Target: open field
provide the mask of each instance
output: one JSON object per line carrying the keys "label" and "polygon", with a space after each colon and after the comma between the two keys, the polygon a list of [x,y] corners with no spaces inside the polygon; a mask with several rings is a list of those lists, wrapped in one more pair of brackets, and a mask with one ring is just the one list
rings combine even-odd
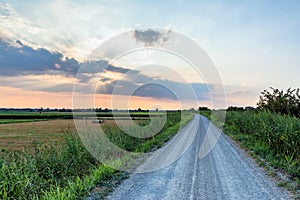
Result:
{"label": "open field", "polygon": [[[71,112],[26,112],[6,111],[0,111],[0,120],[3,119],[71,119],[73,118],[73,113]],[[123,117],[128,115],[128,113],[124,112],[75,112],[74,115],[77,117],[96,117],[94,116],[101,117]],[[163,112],[129,112],[130,116],[133,117],[141,117],[158,116],[164,114]]]}
{"label": "open field", "polygon": [[[30,138],[48,142],[53,139],[65,145],[53,145],[46,148],[41,151],[39,148],[31,148],[24,151],[14,151],[6,150],[0,152],[0,196],[4,199],[78,199],[86,197],[90,191],[97,187],[103,187],[98,191],[100,199],[104,197],[111,189],[112,182],[120,181],[126,174],[117,171],[99,162],[88,152],[79,139],[78,135],[69,133],[63,134],[62,132],[74,129],[74,124],[72,120],[54,120],[49,121],[7,124],[1,125],[0,130],[1,136],[0,140],[7,140],[10,138],[15,141],[10,147],[16,148],[18,143],[23,143]],[[128,151],[139,152],[147,152],[160,147],[174,135],[180,127],[179,124],[186,125],[193,117],[192,113],[185,115],[182,121],[179,112],[167,115],[167,121],[164,125],[163,130],[153,137],[141,139],[137,140],[133,137],[128,136],[116,127],[114,120],[106,120],[100,126],[105,126],[107,131],[107,135],[112,142]],[[90,119],[86,122],[93,126],[99,126]],[[146,123],[143,119],[142,124]]]}
{"label": "open field", "polygon": [[16,149],[20,150],[25,146],[32,145],[33,141],[36,141],[42,143],[46,143],[53,142],[55,143],[61,141],[63,137],[63,133],[67,131],[75,131],[75,126],[73,120],[53,120],[49,121],[31,122],[20,123],[4,124],[0,124],[0,148],[7,149]]}
{"label": "open field", "polygon": [[[66,132],[72,132],[76,131],[75,125],[73,119],[73,112],[32,112],[0,111],[0,149],[8,149],[21,150],[25,147],[31,146],[34,141],[43,144],[47,144],[51,143],[56,144],[60,144]],[[162,114],[161,112],[147,113],[149,112],[130,112],[130,117],[124,112],[115,113],[107,112],[100,112],[96,113],[88,112],[81,112],[76,114],[76,117],[85,121],[93,126],[99,126],[99,124],[92,124],[92,121],[100,118],[104,120],[104,123],[100,127],[115,127],[116,125],[113,117],[123,122],[121,123],[129,126],[133,123],[139,123],[139,121],[149,119],[149,116],[158,116]],[[134,118],[135,122],[130,121]]]}
{"label": "open field", "polygon": [[[0,124],[0,149],[10,149],[19,150],[23,149],[23,145],[27,147],[32,145],[34,140],[35,142],[47,144],[51,143],[58,144],[62,142],[64,138],[64,133],[71,132],[76,132],[76,128],[73,120],[49,120],[45,121],[17,123]],[[116,126],[115,120],[104,120],[104,123],[100,125],[102,127],[112,127]],[[92,120],[84,120],[92,126],[99,126],[96,122],[96,124],[92,124]],[[122,120],[122,122],[129,125],[133,122],[130,120]]]}

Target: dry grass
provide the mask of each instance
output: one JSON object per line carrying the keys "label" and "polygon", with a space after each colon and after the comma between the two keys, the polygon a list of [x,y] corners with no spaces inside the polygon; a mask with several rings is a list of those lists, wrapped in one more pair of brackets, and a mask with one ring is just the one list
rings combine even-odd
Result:
{"label": "dry grass", "polygon": [[[75,125],[73,120],[51,120],[47,121],[31,122],[22,123],[0,124],[0,149],[5,149],[22,150],[24,146],[27,147],[32,146],[34,141],[40,143],[49,144],[50,142],[54,144],[61,144],[63,140],[64,133],[67,132],[72,131],[72,132],[76,131]],[[116,122],[113,120],[105,120],[101,126],[116,126]],[[122,123],[125,123],[129,125],[133,122],[129,120],[122,120]],[[86,121],[93,126],[99,126],[99,124],[93,124],[91,120]]]}
{"label": "dry grass", "polygon": [[0,124],[0,148],[5,149],[12,149],[21,150],[25,146],[32,145],[33,141],[44,143],[54,142],[55,143],[60,142],[62,139],[64,131],[69,131],[67,130],[74,131],[75,127],[73,120],[54,120],[52,121],[30,122],[22,123]]}

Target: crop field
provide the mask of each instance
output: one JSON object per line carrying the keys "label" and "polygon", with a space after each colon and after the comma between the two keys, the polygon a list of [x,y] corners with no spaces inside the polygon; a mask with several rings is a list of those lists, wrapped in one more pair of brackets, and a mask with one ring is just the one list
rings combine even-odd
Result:
{"label": "crop field", "polygon": [[24,146],[28,147],[28,146],[33,144],[34,141],[41,143],[47,143],[52,142],[54,143],[61,142],[63,138],[63,134],[69,131],[75,131],[75,126],[73,120],[49,120],[51,121],[28,122],[20,123],[0,124],[0,148],[5,149],[10,149],[21,150]]}
{"label": "crop field", "polygon": [[[26,122],[0,124],[0,193],[1,199],[80,199],[86,197],[94,188],[98,188],[98,195],[99,199],[103,198],[112,188],[112,182],[118,182],[122,179],[127,176],[126,173],[120,172],[108,167],[97,160],[88,152],[79,139],[75,129],[74,121],[71,119],[50,120],[46,118],[46,121]],[[128,135],[118,128],[114,120],[106,120],[101,124],[97,123],[93,123],[93,119],[88,118],[80,120],[99,129],[99,125],[105,129],[106,136],[115,144],[126,150],[136,152],[148,152],[161,146],[175,134],[181,125],[187,124],[194,116],[188,113],[185,114],[182,121],[180,112],[175,112],[167,114],[167,120],[162,130],[156,135],[150,138],[137,139]],[[136,118],[134,122],[127,120],[122,120],[123,124],[128,124],[129,130],[133,122],[142,125],[147,125],[148,120],[139,120],[139,116],[145,118],[146,114],[130,116]],[[20,113],[16,115],[28,116],[29,115]],[[130,131],[138,131],[135,128]],[[37,141],[34,145],[32,141]],[[149,130],[151,131],[155,124]]]}
{"label": "crop field", "polygon": [[[71,112],[27,112],[7,111],[0,111],[0,119],[72,119],[73,117],[73,113]],[[125,112],[76,112],[74,113],[76,116],[83,117],[94,117],[95,115],[98,117],[119,117],[126,116],[129,114]],[[145,117],[162,115],[164,113],[162,112],[129,112],[130,117]]]}
{"label": "crop field", "polygon": [[[58,145],[62,143],[64,139],[64,134],[70,132],[76,132],[76,128],[73,120],[51,120],[31,122],[31,120],[27,120],[22,120],[16,122],[16,120],[11,120],[14,122],[10,123],[8,119],[8,123],[0,124],[0,149],[22,150],[25,146],[26,147],[32,146],[35,142],[46,145],[50,143]],[[104,120],[103,124],[92,123],[92,120],[81,120],[90,124],[90,126],[94,126],[98,127],[100,125],[102,128],[107,127],[115,127],[116,125],[115,120]],[[131,120],[122,120],[122,124],[125,124],[129,126],[133,123]]]}

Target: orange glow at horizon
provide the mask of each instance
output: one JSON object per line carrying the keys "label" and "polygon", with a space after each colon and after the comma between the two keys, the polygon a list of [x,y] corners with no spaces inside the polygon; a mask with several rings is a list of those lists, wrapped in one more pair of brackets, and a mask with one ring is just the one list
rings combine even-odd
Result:
{"label": "orange glow at horizon", "polygon": [[[56,93],[36,91],[31,91],[23,89],[10,87],[6,87],[0,86],[0,108],[41,108],[39,107],[48,108],[72,108],[72,102],[73,100],[72,93]],[[183,109],[196,108],[199,106],[206,106],[211,108],[211,101],[200,101],[196,106],[195,102],[189,101],[183,101],[179,102],[174,100],[166,99],[157,99],[149,97],[130,97],[119,95],[114,95],[113,99],[111,94],[96,94],[93,99],[95,108],[129,109],[154,109],[158,107],[162,109]],[[251,105],[256,102],[256,98],[249,95],[245,96],[241,95],[227,95],[227,105],[241,105],[241,101],[243,105]],[[89,97],[91,95],[85,95],[80,95],[83,100]],[[124,102],[128,103],[124,106]]]}
{"label": "orange glow at horizon", "polygon": [[[4,87],[0,86],[0,108],[41,108],[39,107],[48,108],[72,108],[72,93],[56,93],[36,91],[29,91],[24,89],[9,87]],[[160,108],[165,109],[181,109],[180,105],[177,101],[166,99],[156,99],[148,97],[128,97],[120,95],[113,95],[113,99],[111,94],[96,94],[94,100],[95,102],[94,107],[100,108],[127,109],[135,109],[139,108],[146,109],[155,109],[158,104]],[[122,105],[117,103],[127,101],[128,98],[129,100],[128,104],[125,107],[119,106]],[[85,98],[89,98],[90,95],[83,95],[83,94],[79,96],[84,100]],[[187,103],[183,104],[183,108],[190,108],[187,101]],[[114,103],[112,105],[112,98]]]}

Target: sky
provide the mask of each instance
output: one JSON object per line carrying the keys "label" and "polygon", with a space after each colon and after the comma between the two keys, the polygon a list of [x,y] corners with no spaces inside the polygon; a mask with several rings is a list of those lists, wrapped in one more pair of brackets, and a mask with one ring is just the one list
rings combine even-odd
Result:
{"label": "sky", "polygon": [[[177,109],[179,104],[185,108],[201,106],[217,107],[236,106],[255,106],[261,91],[270,87],[283,89],[300,87],[300,58],[300,2],[295,0],[285,1],[258,0],[238,1],[233,0],[199,1],[145,1],[129,0],[125,1],[107,0],[90,1],[83,3],[79,1],[29,1],[0,0],[0,107],[29,107],[72,108],[74,101],[92,99],[88,105],[104,108],[154,108],[158,105],[166,109]],[[211,60],[217,71],[226,95],[226,101],[222,104],[211,102],[225,101],[215,92],[220,86],[209,78],[195,72],[191,64],[180,57],[165,51],[144,49],[121,56],[109,50],[128,45],[138,48],[151,46],[153,42],[149,36],[160,42],[168,42],[175,46],[174,41],[170,39],[168,29],[171,35],[180,33],[198,44]],[[106,47],[106,54],[94,58],[95,50],[108,41],[128,31],[134,35],[127,40],[115,40],[116,47]],[[143,27],[149,32],[135,32]],[[156,28],[167,31],[162,33],[155,32]],[[194,91],[194,96],[187,92]]]}

